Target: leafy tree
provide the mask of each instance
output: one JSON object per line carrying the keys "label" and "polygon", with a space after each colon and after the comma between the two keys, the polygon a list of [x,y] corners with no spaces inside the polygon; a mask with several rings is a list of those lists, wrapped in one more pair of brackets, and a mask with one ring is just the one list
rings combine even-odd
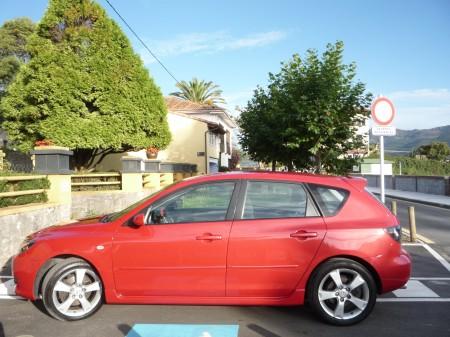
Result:
{"label": "leafy tree", "polygon": [[210,81],[198,80],[197,78],[193,78],[190,82],[183,81],[179,82],[176,86],[180,91],[175,92],[170,94],[172,95],[186,100],[198,103],[213,105],[220,103],[225,103],[225,100],[221,96],[223,91],[219,89],[219,86]]}
{"label": "leafy tree", "polygon": [[86,168],[94,164],[94,158],[101,158],[111,152],[121,152],[132,149],[151,147],[162,149],[171,141],[166,117],[167,110],[160,90],[149,75],[138,55],[133,52],[129,41],[116,23],[107,16],[105,10],[92,0],[50,0],[49,6],[36,31],[29,39],[28,50],[31,56],[30,61],[23,66],[8,90],[8,94],[2,101],[0,108],[4,121],[2,125],[20,150],[29,151],[37,140],[48,140],[57,145],[69,147],[75,151],[75,164],[77,168]]}
{"label": "leafy tree", "polygon": [[351,150],[361,148],[363,144],[363,137],[357,134],[358,125],[363,124],[368,115],[372,95],[365,92],[365,84],[355,80],[356,68],[355,63],[343,64],[343,42],[334,44],[329,44],[320,58],[316,50],[308,50],[303,60],[297,53],[286,63],[282,63],[281,71],[276,74],[269,73],[269,84],[267,88],[257,87],[252,98],[242,112],[239,121],[241,131],[240,140],[243,150],[247,152],[253,160],[271,162],[274,170],[276,161],[287,166],[289,170],[311,170],[316,172],[325,171],[335,173],[343,173],[349,170],[355,161],[345,155]]}
{"label": "leafy tree", "polygon": [[442,161],[446,159],[450,154],[450,149],[449,145],[445,142],[431,142],[433,143],[427,145],[423,145],[419,147],[415,150],[413,151],[413,155],[425,156],[429,159],[433,160]]}
{"label": "leafy tree", "polygon": [[0,28],[0,97],[3,96],[9,84],[13,80],[21,65],[29,60],[29,55],[26,49],[26,44],[27,38],[35,31],[35,24],[28,18],[18,18],[5,22]]}

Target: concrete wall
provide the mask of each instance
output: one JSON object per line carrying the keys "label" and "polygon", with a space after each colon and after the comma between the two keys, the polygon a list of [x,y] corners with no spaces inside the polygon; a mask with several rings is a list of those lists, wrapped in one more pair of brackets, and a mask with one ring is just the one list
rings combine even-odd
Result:
{"label": "concrete wall", "polygon": [[[440,195],[446,195],[450,196],[450,177],[434,176],[409,176],[403,175],[401,176],[385,176],[385,189],[393,189],[397,190]],[[380,187],[379,176],[375,175],[360,175],[368,180],[368,186],[375,187]]]}
{"label": "concrete wall", "polygon": [[91,216],[106,214],[119,211],[140,200],[153,193],[156,190],[146,189],[140,192],[109,191],[83,192],[72,192],[72,198],[71,217],[74,219],[78,219]]}
{"label": "concrete wall", "polygon": [[57,224],[70,221],[70,205],[66,204],[32,204],[30,205],[5,208],[0,210],[0,227],[1,231],[0,240],[0,268],[5,265],[10,258],[18,252],[20,245],[26,236],[40,229]]}

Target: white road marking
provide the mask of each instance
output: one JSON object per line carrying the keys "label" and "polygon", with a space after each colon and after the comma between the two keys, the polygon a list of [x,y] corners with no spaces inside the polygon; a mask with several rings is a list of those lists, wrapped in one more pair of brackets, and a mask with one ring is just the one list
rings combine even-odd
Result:
{"label": "white road marking", "polygon": [[450,263],[445,259],[438,253],[428,245],[427,244],[423,244],[423,247],[434,257],[444,266],[449,273],[450,271]]}
{"label": "white road marking", "polygon": [[450,302],[450,298],[379,298],[378,297],[377,302]]}
{"label": "white road marking", "polygon": [[438,298],[439,296],[432,290],[419,281],[417,280],[409,280],[405,289],[400,289],[393,291],[393,293],[396,297],[403,298]]}
{"label": "white road marking", "polygon": [[450,281],[450,277],[411,277],[410,280],[428,281]]}
{"label": "white road marking", "polygon": [[8,281],[0,283],[0,296],[14,296],[15,294],[15,284],[13,279],[9,279]]}

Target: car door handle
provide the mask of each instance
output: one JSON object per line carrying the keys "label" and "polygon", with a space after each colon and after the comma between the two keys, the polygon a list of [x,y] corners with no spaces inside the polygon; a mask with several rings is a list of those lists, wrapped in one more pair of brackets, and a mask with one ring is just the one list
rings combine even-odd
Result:
{"label": "car door handle", "polygon": [[202,234],[204,235],[197,236],[196,239],[197,240],[222,240],[222,236],[220,235],[206,234]]}
{"label": "car door handle", "polygon": [[293,238],[303,239],[314,238],[318,236],[318,233],[316,232],[298,231],[289,235]]}

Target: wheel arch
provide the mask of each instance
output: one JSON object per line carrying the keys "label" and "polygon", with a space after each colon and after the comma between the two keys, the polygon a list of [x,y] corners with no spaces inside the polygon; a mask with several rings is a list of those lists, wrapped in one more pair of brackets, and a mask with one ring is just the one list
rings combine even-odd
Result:
{"label": "wheel arch", "polygon": [[104,286],[104,281],[102,275],[99,270],[92,262],[85,258],[85,257],[73,254],[61,254],[63,255],[58,255],[50,258],[42,265],[36,275],[34,282],[33,290],[33,294],[34,298],[40,298],[41,294],[41,288],[45,277],[50,270],[60,262],[67,259],[72,258],[76,258],[82,260],[90,265],[94,269]]}
{"label": "wheel arch", "polygon": [[360,264],[367,269],[374,279],[377,288],[376,290],[378,294],[381,294],[382,286],[381,278],[375,268],[369,263],[365,260],[357,256],[351,255],[338,255],[332,256],[326,258],[316,265],[310,274],[308,279],[306,283],[305,292],[306,295],[305,300],[308,300],[308,295],[312,280],[313,280],[317,270],[324,264],[331,260],[336,259],[344,259],[351,260]]}

